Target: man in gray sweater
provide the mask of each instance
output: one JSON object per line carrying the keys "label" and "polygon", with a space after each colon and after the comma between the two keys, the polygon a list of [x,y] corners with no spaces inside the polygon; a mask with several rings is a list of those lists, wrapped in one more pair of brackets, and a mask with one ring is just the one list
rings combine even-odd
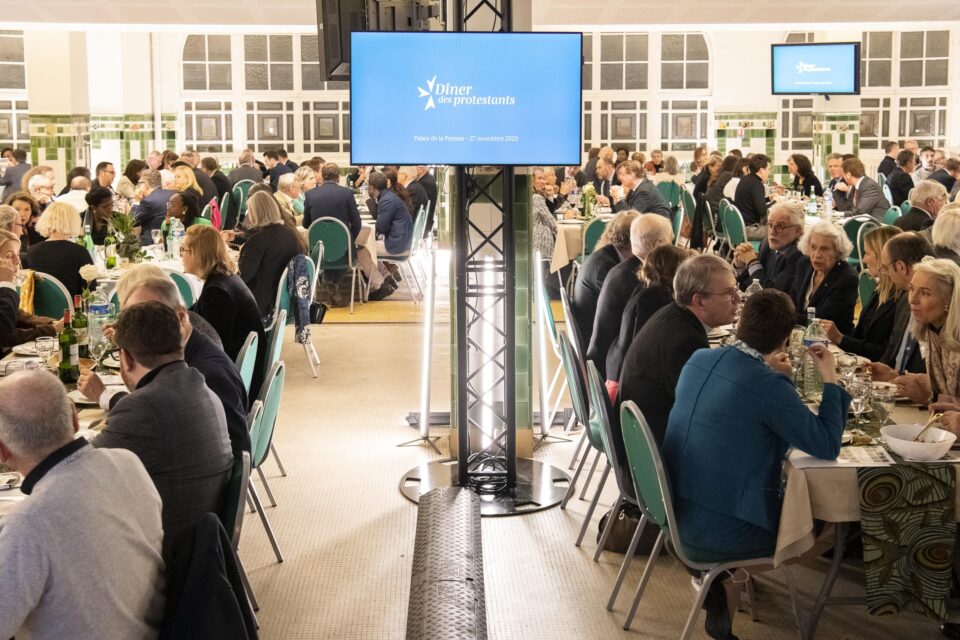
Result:
{"label": "man in gray sweater", "polygon": [[127,450],[94,449],[83,439],[73,439],[77,428],[76,413],[59,380],[45,371],[18,372],[0,381],[0,461],[24,475],[22,492],[28,496],[0,521],[0,638],[157,638],[164,611],[161,510],[160,498],[140,459]]}

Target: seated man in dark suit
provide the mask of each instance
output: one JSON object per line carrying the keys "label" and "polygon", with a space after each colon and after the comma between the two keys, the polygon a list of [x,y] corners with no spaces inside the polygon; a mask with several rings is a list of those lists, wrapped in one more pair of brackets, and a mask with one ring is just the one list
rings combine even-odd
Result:
{"label": "seated man in dark suit", "polygon": [[707,334],[710,329],[732,323],[739,306],[740,298],[732,268],[721,257],[710,255],[698,255],[684,262],[678,270],[675,279],[675,302],[663,308],[652,316],[635,337],[624,357],[619,384],[618,404],[628,400],[635,402],[645,417],[658,443],[662,444],[669,415],[674,403],[676,386],[684,365],[695,350],[709,348]]}
{"label": "seated man in dark suit", "polygon": [[141,245],[153,245],[153,240],[151,234],[152,230],[160,230],[166,216],[167,203],[177,190],[161,188],[161,175],[159,171],[150,170],[145,172],[142,178],[147,183],[147,194],[133,210],[135,221],[135,225],[140,227]]}
{"label": "seated man in dark suit", "polygon": [[268,150],[263,153],[265,166],[267,166],[269,182],[272,192],[277,193],[279,178],[281,175],[293,172],[287,165],[281,162],[278,150]]}
{"label": "seated man in dark suit", "polygon": [[899,206],[908,199],[910,190],[913,189],[914,185],[911,175],[915,167],[915,157],[912,151],[904,150],[898,153],[896,167],[887,178],[887,185],[890,190],[893,206]]}
{"label": "seated man in dark suit", "polygon": [[948,195],[946,190],[941,183],[933,180],[922,180],[913,190],[909,201],[911,206],[907,214],[897,219],[893,224],[905,231],[922,231],[932,226],[939,212],[947,203]]}
{"label": "seated man in dark suit", "polygon": [[346,225],[355,243],[363,225],[353,192],[348,188],[339,185],[339,167],[334,163],[325,163],[321,169],[322,183],[305,194],[303,219],[302,226],[308,230],[312,222],[322,217],[330,217],[338,219]]}
{"label": "seated man in dark suit", "polygon": [[615,168],[613,162],[605,157],[602,156],[597,159],[596,168],[596,176],[592,183],[597,197],[597,203],[604,206],[610,206],[611,187],[614,183],[615,173]]}
{"label": "seated man in dark suit", "polygon": [[641,163],[628,159],[619,165],[617,172],[624,194],[622,199],[618,198],[619,191],[615,190],[611,197],[616,211],[633,210],[643,213],[654,213],[672,220],[672,212],[670,206],[654,184],[646,179],[646,173]]}
{"label": "seated man in dark suit", "polygon": [[945,160],[944,166],[934,171],[928,178],[928,180],[933,180],[938,182],[944,186],[948,193],[952,190],[957,182],[957,178],[960,177],[960,161],[956,158],[950,158]]}
{"label": "seated man in dark suit", "polygon": [[597,367],[602,379],[606,379],[606,363],[608,351],[619,335],[624,309],[634,290],[642,285],[637,276],[637,272],[647,254],[661,244],[669,244],[674,241],[672,226],[668,220],[656,214],[641,214],[634,219],[630,227],[631,248],[633,255],[612,268],[604,281],[597,303],[592,333],[586,355]]}
{"label": "seated man in dark suit", "polygon": [[430,205],[426,224],[424,230],[424,237],[427,237],[432,231],[435,218],[435,214],[438,202],[438,188],[436,179],[429,171],[427,166],[421,165],[416,167],[416,180],[423,188],[427,194]]}
{"label": "seated man in dark suit", "polygon": [[429,204],[429,197],[423,186],[415,179],[416,175],[416,168],[408,166],[402,167],[398,170],[398,182],[406,188],[411,201],[413,212],[414,220],[422,213]]}
{"label": "seated man in dark suit", "polygon": [[632,256],[630,232],[631,223],[639,215],[634,210],[619,213],[610,221],[592,253],[586,257],[577,274],[573,298],[571,302],[572,310],[582,344],[578,345],[581,353],[585,353],[591,340],[598,301],[603,284],[611,270],[621,262]]}
{"label": "seated man in dark suit", "polygon": [[[215,158],[208,156],[202,159],[200,165],[200,169],[212,182],[216,189],[218,198],[222,199],[225,194],[231,191],[231,183],[227,176],[220,171],[220,166]],[[223,211],[220,215],[224,215]]]}
{"label": "seated man in dark suit", "polygon": [[827,187],[831,194],[833,199],[833,208],[837,211],[848,211],[852,205],[848,198],[848,192],[849,188],[846,184],[843,178],[842,165],[843,155],[835,152],[828,155],[826,160],[828,173],[830,177]]}
{"label": "seated man in dark suit", "polygon": [[96,448],[126,448],[138,456],[155,484],[162,501],[162,517],[165,555],[169,556],[170,547],[177,533],[196,524],[203,513],[219,511],[224,487],[232,470],[233,458],[222,404],[206,385],[202,374],[184,363],[180,323],[175,312],[158,302],[147,302],[125,308],[116,321],[114,338],[120,349],[119,355],[121,376],[130,392],[110,410],[106,426],[92,442]]}
{"label": "seated man in dark suit", "polygon": [[757,154],[750,157],[748,165],[750,171],[740,181],[737,186],[734,199],[734,203],[742,215],[748,240],[762,240],[767,236],[764,226],[767,215],[768,203],[766,197],[765,185],[769,175],[770,159],[766,155]]}
{"label": "seated man in dark suit", "polygon": [[850,189],[848,196],[852,203],[852,207],[847,214],[850,217],[860,215],[869,215],[882,223],[884,215],[891,205],[887,200],[878,183],[865,175],[865,167],[859,158],[851,157],[843,160],[842,167],[844,180]]}
{"label": "seated man in dark suit", "polygon": [[[145,302],[158,302],[173,310],[179,319],[184,345],[184,361],[203,375],[207,386],[219,398],[224,410],[233,455],[238,458],[243,451],[250,452],[251,445],[247,421],[247,414],[250,404],[243,381],[234,363],[226,354],[221,346],[195,328],[174,282],[168,277],[147,277],[135,285],[121,303],[125,308]],[[127,393],[122,391],[117,392],[107,391],[99,377],[87,369],[83,369],[77,387],[85,396],[97,402],[105,410],[111,410]],[[197,322],[206,322],[199,318]]]}
{"label": "seated man in dark suit", "polygon": [[[376,220],[377,252],[379,257],[408,255],[412,242],[413,221],[406,203],[388,185],[387,177],[381,172],[374,172],[369,175],[367,181],[371,196],[377,201],[378,215]],[[369,299],[374,301],[381,300],[392,294],[397,288],[396,280],[392,276],[393,272],[382,263],[376,268],[372,268],[368,265],[364,272],[370,280],[372,289]]]}
{"label": "seated man in dark suit", "polygon": [[767,238],[762,241],[757,255],[750,243],[744,243],[736,247],[733,263],[737,276],[738,285],[743,291],[756,279],[764,289],[773,288],[788,293],[796,276],[797,265],[803,257],[798,248],[798,242],[804,231],[805,215],[801,204],[784,201],[773,205],[769,210],[767,224]]}
{"label": "seated man in dark suit", "polygon": [[[903,373],[925,373],[926,369],[917,340],[908,330],[911,314],[908,295],[901,295],[897,303],[893,329],[885,351],[880,361],[871,364],[871,373],[874,381],[888,381]],[[882,248],[880,260],[886,273],[895,286],[902,291],[908,291],[914,272],[914,266],[928,256],[934,256],[934,248],[920,233],[901,233],[887,241]]]}

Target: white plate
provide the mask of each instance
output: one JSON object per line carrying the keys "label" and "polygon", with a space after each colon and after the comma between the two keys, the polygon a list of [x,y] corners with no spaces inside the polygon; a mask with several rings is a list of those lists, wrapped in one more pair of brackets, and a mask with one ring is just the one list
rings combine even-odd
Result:
{"label": "white plate", "polygon": [[111,354],[103,359],[102,366],[106,368],[111,369],[120,370],[120,365],[119,360],[117,359],[115,354]]}
{"label": "white plate", "polygon": [[94,406],[98,406],[97,402],[90,399],[83,395],[79,390],[73,390],[67,393],[69,399],[73,400],[75,404],[79,405]]}
{"label": "white plate", "polygon": [[841,444],[847,444],[853,441],[853,435],[851,431],[843,431],[841,438]]}
{"label": "white plate", "polygon": [[14,354],[24,356],[37,356],[39,355],[34,344],[30,344],[29,343],[15,346],[11,349]]}

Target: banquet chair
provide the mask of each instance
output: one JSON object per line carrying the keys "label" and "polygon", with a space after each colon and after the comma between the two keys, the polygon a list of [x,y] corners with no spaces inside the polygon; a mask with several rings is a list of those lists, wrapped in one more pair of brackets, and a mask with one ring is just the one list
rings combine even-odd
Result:
{"label": "banquet chair", "polygon": [[200,214],[200,218],[212,222],[212,207],[209,202],[205,205]]}
{"label": "banquet chair", "polygon": [[[724,230],[728,239],[731,250],[740,244],[747,242],[745,224],[742,215],[736,206],[728,203],[724,211],[724,216],[722,220]],[[756,250],[759,246],[759,241],[750,241]]]}
{"label": "banquet chair", "polygon": [[[235,459],[230,477],[223,491],[218,516],[231,541],[232,549],[235,555],[241,578],[252,609],[258,612],[259,606],[239,556],[238,549],[244,514],[244,506],[248,492],[251,458],[250,453],[244,451],[239,459]],[[258,399],[251,408],[248,419],[248,425],[262,413],[262,404]]]}
{"label": "banquet chair", "polygon": [[908,200],[905,200],[904,202],[899,205],[900,210],[902,215],[906,215],[910,210],[911,206]]}
{"label": "banquet chair", "polygon": [[681,205],[682,191],[685,189],[671,179],[657,184],[657,189],[667,202],[671,210],[674,211]]}
{"label": "banquet chair", "polygon": [[900,208],[896,206],[891,206],[887,211],[884,216],[883,221],[884,225],[893,225],[902,215]]}
{"label": "banquet chair", "polygon": [[251,331],[238,354],[235,363],[244,385],[246,391],[249,395],[253,375],[255,368],[258,343],[258,337],[257,333]]}
{"label": "banquet chair", "polygon": [[[879,186],[883,189],[883,187],[888,187],[886,175],[878,172],[877,177],[877,182]],[[888,201],[892,202],[892,200],[888,195]],[[883,191],[886,196],[888,191]]]}
{"label": "banquet chair", "polygon": [[238,227],[245,217],[249,190],[257,183],[251,180],[239,180],[233,187],[231,191],[232,197],[237,203],[237,215],[236,224]]}
{"label": "banquet chair", "polygon": [[888,184],[882,184],[882,192],[888,202],[892,203],[893,201],[892,193]]}
{"label": "banquet chair", "polygon": [[222,219],[225,220],[228,212],[228,208],[231,203],[231,193],[232,192],[228,191],[223,194],[218,204],[221,213]]}
{"label": "banquet chair", "polygon": [[877,283],[869,273],[864,270],[859,274],[858,292],[861,308],[861,309],[866,308],[874,294],[876,289]]}
{"label": "banquet chair", "polygon": [[[286,320],[287,325],[296,324],[291,303],[291,297],[287,282],[290,267],[286,267],[282,273],[278,282],[273,315],[277,315],[281,309],[287,311]],[[311,341],[302,344],[314,380],[318,378],[317,368],[320,364],[319,357]],[[310,282],[310,290],[307,296],[312,303],[314,299],[317,270],[312,259],[307,255],[306,259]],[[323,245],[321,241],[317,248],[321,253]]]}
{"label": "banquet chair", "polygon": [[583,245],[580,254],[573,260],[569,276],[566,285],[561,281],[561,289],[565,288],[572,297],[577,275],[585,259],[593,252],[596,245],[606,228],[608,222],[599,218],[595,218],[586,224],[583,230]]}
{"label": "banquet chair", "polygon": [[682,209],[687,220],[692,225],[695,218],[696,208],[696,203],[692,194],[689,190],[683,188],[681,191],[681,199]]}
{"label": "banquet chair", "polygon": [[569,499],[576,493],[576,486],[591,451],[596,450],[599,455],[600,450],[597,446],[600,442],[595,433],[591,433],[589,406],[585,378],[582,365],[582,360],[576,357],[572,343],[568,336],[562,334],[558,337],[560,342],[561,364],[566,375],[568,391],[573,408],[574,418],[584,426],[584,431],[578,451],[586,440],[587,447],[561,503],[561,509],[565,509]]}
{"label": "banquet chair", "polygon": [[564,368],[559,363],[551,376],[548,371],[547,359],[548,345],[558,359],[560,358],[557,327],[546,286],[541,255],[538,251],[535,255],[534,268],[536,304],[539,308],[540,317],[537,328],[537,344],[540,405],[540,434],[534,444],[534,449],[538,448],[550,435],[553,420],[557,413],[563,396],[563,390],[559,380]]}
{"label": "banquet chair", "polygon": [[848,263],[858,268],[861,267],[864,248],[863,241],[865,234],[879,226],[871,215],[858,215],[844,220],[842,226],[848,238],[853,246],[853,254],[847,259]]}
{"label": "banquet chair", "polygon": [[382,262],[398,265],[401,269],[405,266],[409,275],[411,275],[417,286],[418,290],[418,297],[414,297],[409,281],[404,279],[411,297],[416,302],[423,299],[423,288],[413,262],[413,259],[420,253],[420,248],[423,244],[423,236],[427,217],[425,207],[421,207],[413,226],[411,245],[410,249],[406,254],[400,255],[393,255],[387,254],[377,257]]}
{"label": "banquet chair", "polygon": [[184,306],[189,309],[194,304],[194,297],[193,290],[189,282],[182,273],[174,271],[168,271],[169,277],[174,281],[183,300]]}
{"label": "banquet chair", "polygon": [[[612,468],[619,493],[611,511],[594,556],[594,562],[598,561],[613,525],[614,518],[618,516],[621,507],[629,504],[639,508],[640,506],[632,485],[632,480],[626,462],[617,448],[610,417],[608,397],[598,371],[593,362],[587,362],[587,384],[590,408],[592,408],[592,418],[597,424],[608,465]],[[607,610],[612,611],[621,587],[634,555],[646,522],[645,517],[641,516],[622,563],[613,589],[607,605]]]}
{"label": "banquet chair", "polygon": [[311,256],[319,242],[323,243],[323,253],[317,256],[321,259],[316,265],[320,271],[338,271],[349,270],[351,274],[351,288],[350,313],[353,313],[355,292],[359,291],[361,303],[365,300],[365,289],[362,282],[362,278],[358,278],[359,266],[354,251],[354,244],[349,231],[344,223],[338,219],[330,217],[321,217],[311,223],[308,232],[308,246]]}
{"label": "banquet chair", "polygon": [[683,225],[684,215],[683,209],[679,209],[674,212],[673,217],[672,226],[674,238],[674,245],[679,247],[681,240],[681,230]]}
{"label": "banquet chair", "polygon": [[35,284],[33,301],[35,315],[57,319],[62,319],[65,310],[69,310],[72,316],[74,312],[73,299],[64,285],[54,276],[40,272],[36,272],[34,278]]}
{"label": "banquet chair", "polygon": [[[578,325],[575,320],[566,290],[562,286],[562,278],[558,272],[557,276],[561,285],[560,292],[561,304],[565,320],[565,326],[572,348],[575,362],[584,362],[583,354],[586,346],[580,334]],[[584,412],[582,416],[574,410],[564,431],[570,432],[576,430],[577,426],[586,427],[588,414]],[[568,466],[571,470],[575,468],[576,462],[588,437],[585,430],[580,439]]]}
{"label": "banquet chair", "polygon": [[[629,630],[657,559],[666,539],[670,539],[673,555],[688,568],[703,573],[702,580],[697,589],[697,597],[688,617],[680,638],[686,640],[690,637],[711,584],[728,571],[743,567],[773,565],[772,557],[750,558],[719,562],[703,562],[690,557],[681,542],[674,512],[670,488],[657,443],[646,421],[633,401],[625,401],[621,407],[621,427],[628,463],[640,509],[648,523],[652,523],[659,528],[660,532],[642,574],[633,603],[623,628]],[[792,602],[795,619],[799,622],[799,614],[796,604],[796,591],[792,575],[788,567],[782,565]]]}
{"label": "banquet chair", "polygon": [[[251,469],[257,471],[272,506],[276,504],[265,475],[260,467],[271,451],[272,438],[276,425],[285,376],[285,367],[283,361],[274,363],[264,381],[258,400],[262,405],[263,409],[258,419],[252,421],[250,430],[251,446]],[[278,562],[283,563],[283,556],[254,484],[250,482],[248,486],[250,496],[260,517]]]}

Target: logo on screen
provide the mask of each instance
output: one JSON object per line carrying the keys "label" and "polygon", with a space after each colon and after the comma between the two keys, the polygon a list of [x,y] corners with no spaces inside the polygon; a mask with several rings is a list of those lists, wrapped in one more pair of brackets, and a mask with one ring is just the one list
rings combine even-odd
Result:
{"label": "logo on screen", "polygon": [[806,63],[801,60],[796,64],[796,70],[798,74],[809,73],[828,73],[833,70],[829,67],[818,67],[816,64]]}
{"label": "logo on screen", "polygon": [[426,98],[424,111],[437,108],[437,104],[455,107],[472,105],[477,106],[511,106],[516,104],[516,96],[475,95],[474,85],[459,85],[441,82],[437,83],[437,76],[435,75],[426,82],[427,90],[418,85],[417,89],[419,98]]}

